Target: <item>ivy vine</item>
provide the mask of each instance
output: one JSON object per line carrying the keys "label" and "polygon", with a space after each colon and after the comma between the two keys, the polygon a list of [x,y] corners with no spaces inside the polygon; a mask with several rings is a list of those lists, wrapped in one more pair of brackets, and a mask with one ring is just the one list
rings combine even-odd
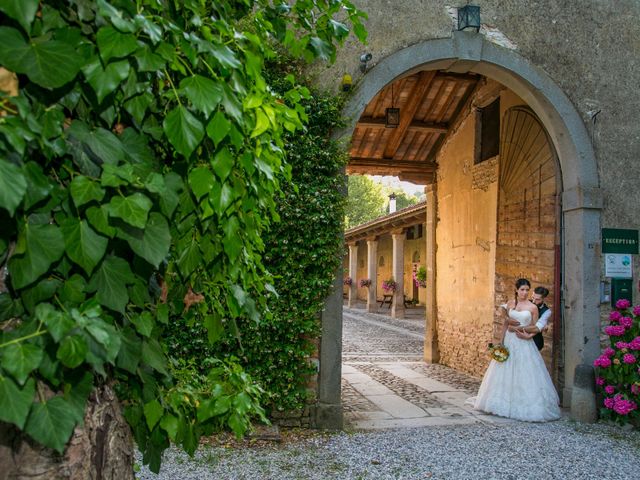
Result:
{"label": "ivy vine", "polygon": [[193,453],[202,434],[224,424],[242,435],[250,415],[261,415],[260,392],[236,364],[218,364],[195,386],[176,377],[177,368],[167,366],[163,337],[166,326],[196,308],[212,343],[227,331],[238,332],[238,321],[258,322],[273,287],[262,262],[264,230],[277,218],[275,198],[280,190],[279,178],[289,179],[291,167],[284,162],[285,133],[300,131],[308,117],[302,102],[309,93],[289,77],[290,87],[280,95],[273,90],[263,74],[265,60],[274,57],[273,41],[281,43],[294,57],[334,59],[336,46],[347,38],[350,26],[363,41],[362,13],[347,0],[300,0],[293,2],[180,0],[5,0],[0,5],[0,65],[17,75],[19,95],[0,94],[0,395],[0,421],[12,423],[39,443],[62,452],[75,426],[82,421],[86,400],[94,385],[104,382],[115,384],[145,463],[157,472],[162,452],[172,441]]}

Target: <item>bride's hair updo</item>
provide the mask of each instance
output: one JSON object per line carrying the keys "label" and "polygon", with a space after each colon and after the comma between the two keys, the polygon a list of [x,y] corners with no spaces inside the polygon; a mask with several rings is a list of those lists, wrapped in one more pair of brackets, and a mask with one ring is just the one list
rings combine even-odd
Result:
{"label": "bride's hair updo", "polygon": [[515,286],[516,291],[515,294],[515,304],[517,307],[518,301],[517,292],[521,286],[526,285],[530,287],[532,287],[531,286],[530,282],[526,279],[525,278],[521,278],[516,281]]}

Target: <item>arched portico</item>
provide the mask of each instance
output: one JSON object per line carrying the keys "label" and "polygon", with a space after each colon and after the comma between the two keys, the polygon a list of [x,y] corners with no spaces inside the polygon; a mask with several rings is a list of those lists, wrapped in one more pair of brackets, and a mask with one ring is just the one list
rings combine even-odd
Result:
{"label": "arched portico", "polygon": [[[593,397],[588,388],[583,389],[579,380],[575,382],[574,375],[577,366],[590,363],[599,355],[599,295],[600,261],[598,256],[600,239],[600,211],[602,204],[595,157],[588,133],[580,116],[567,97],[552,79],[515,52],[489,42],[481,35],[463,32],[454,32],[451,38],[425,41],[399,51],[385,58],[365,75],[344,111],[351,123],[343,132],[343,136],[349,136],[364,108],[383,87],[399,77],[421,70],[445,70],[462,73],[471,72],[480,74],[500,82],[521,97],[535,113],[544,125],[557,152],[562,176],[563,300],[565,387],[563,394],[565,406],[571,405],[572,415],[582,419],[584,407]],[[320,363],[318,426],[331,426],[341,425],[341,419],[335,417],[339,410],[340,367],[341,301],[330,299],[323,314],[323,332]],[[341,298],[341,289],[337,287],[335,296]],[[427,321],[433,321],[435,312],[431,312]]]}

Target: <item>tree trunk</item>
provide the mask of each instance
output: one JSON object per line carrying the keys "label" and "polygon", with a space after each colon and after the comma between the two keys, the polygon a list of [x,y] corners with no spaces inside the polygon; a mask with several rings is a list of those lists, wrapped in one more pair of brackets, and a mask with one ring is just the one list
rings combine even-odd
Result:
{"label": "tree trunk", "polygon": [[88,401],[84,419],[84,426],[77,426],[67,445],[63,455],[38,444],[11,425],[0,422],[0,480],[28,479],[33,480],[112,480],[133,480],[133,444],[130,429],[121,412],[120,404],[113,390],[108,386],[101,386],[93,391]]}

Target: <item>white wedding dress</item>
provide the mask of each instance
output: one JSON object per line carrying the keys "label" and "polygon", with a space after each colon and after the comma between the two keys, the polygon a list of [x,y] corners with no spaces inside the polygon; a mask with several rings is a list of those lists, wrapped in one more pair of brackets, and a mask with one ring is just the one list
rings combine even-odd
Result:
{"label": "white wedding dress", "polygon": [[[477,397],[468,400],[475,409],[501,416],[524,421],[541,422],[560,419],[559,398],[543,360],[533,341],[518,338],[515,333],[507,331],[505,335],[504,344],[510,351],[509,359],[502,363],[492,360],[483,378]],[[509,317],[519,322],[521,326],[528,326],[531,322],[531,312],[512,309],[508,311]]]}

